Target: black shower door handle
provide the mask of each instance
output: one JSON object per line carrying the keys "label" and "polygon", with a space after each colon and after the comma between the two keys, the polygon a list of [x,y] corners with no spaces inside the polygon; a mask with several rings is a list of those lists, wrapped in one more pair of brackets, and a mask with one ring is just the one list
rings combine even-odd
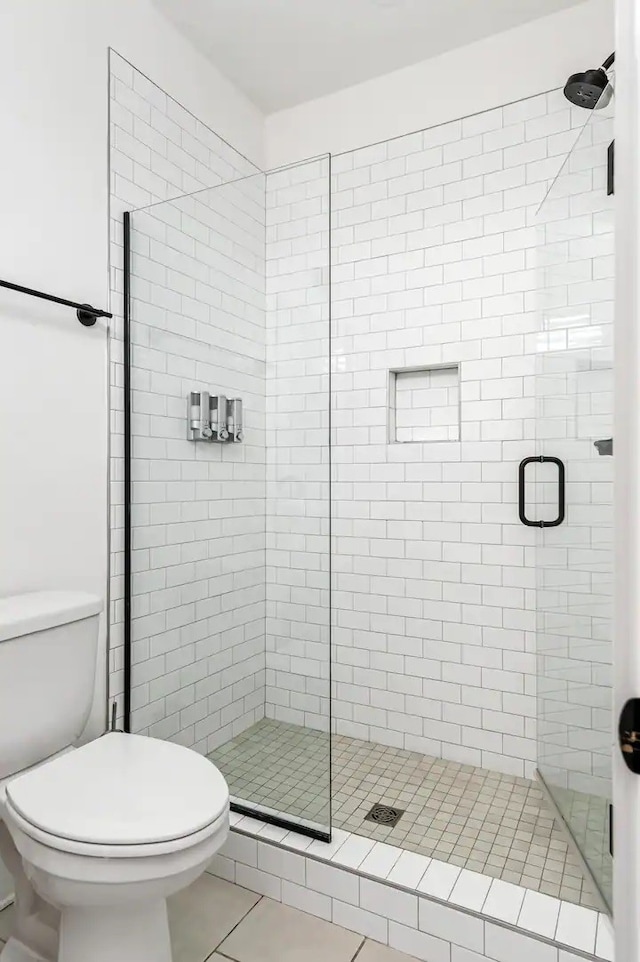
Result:
{"label": "black shower door handle", "polygon": [[[519,518],[523,525],[542,528],[559,526],[564,521],[566,500],[565,495],[565,467],[560,458],[545,456],[523,458],[519,466]],[[556,519],[549,521],[527,519],[526,513],[525,494],[526,468],[529,463],[554,463],[558,468],[558,513]]]}

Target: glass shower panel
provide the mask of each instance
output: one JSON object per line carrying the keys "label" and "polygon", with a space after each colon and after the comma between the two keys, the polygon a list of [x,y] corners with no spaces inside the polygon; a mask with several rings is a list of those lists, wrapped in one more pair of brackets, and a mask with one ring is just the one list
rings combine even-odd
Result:
{"label": "glass shower panel", "polygon": [[318,828],[331,825],[330,740],[330,663],[331,647],[330,562],[330,274],[329,197],[330,160],[328,156],[267,174],[266,186],[267,397],[266,552],[267,611],[266,630],[266,717],[262,737],[272,750],[270,781],[277,796],[285,798],[288,810],[307,825]]}
{"label": "glass shower panel", "polygon": [[[566,469],[566,516],[562,525],[539,528],[536,550],[537,583],[538,769],[558,813],[577,844],[584,863],[606,904],[611,905],[611,857],[609,853],[609,809],[611,796],[612,714],[612,596],[613,562],[612,540],[613,424],[613,197],[608,194],[608,157],[613,135],[613,101],[608,107],[592,112],[537,215],[538,245],[536,257],[540,319],[537,348],[536,397],[536,455],[559,458]],[[559,491],[556,464],[540,464],[533,485],[536,519],[551,520],[557,511]]]}
{"label": "glass shower panel", "polygon": [[210,757],[226,776],[236,808],[288,824],[299,823],[320,834],[330,833],[329,772],[329,607],[328,590],[329,447],[328,346],[328,160],[271,174],[260,173],[134,212],[130,215],[131,589],[131,731],[180,742]]}

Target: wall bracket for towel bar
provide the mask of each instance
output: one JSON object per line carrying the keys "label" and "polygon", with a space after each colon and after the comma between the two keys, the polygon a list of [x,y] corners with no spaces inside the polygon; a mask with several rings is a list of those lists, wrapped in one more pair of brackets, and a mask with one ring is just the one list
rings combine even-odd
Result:
{"label": "wall bracket for towel bar", "polygon": [[80,322],[83,326],[93,326],[96,322],[96,318],[101,317],[110,318],[114,315],[111,313],[95,308],[89,304],[83,304],[32,289],[6,281],[0,279],[0,287],[59,304],[70,307],[75,308],[77,317]]}

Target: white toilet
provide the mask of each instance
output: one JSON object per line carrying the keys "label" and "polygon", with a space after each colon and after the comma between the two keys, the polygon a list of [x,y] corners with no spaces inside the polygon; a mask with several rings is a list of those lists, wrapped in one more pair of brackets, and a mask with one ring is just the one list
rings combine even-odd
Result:
{"label": "white toilet", "polygon": [[172,962],[165,898],[196,880],[225,841],[229,822],[229,792],[224,778],[210,761],[189,749],[148,737],[111,732],[79,748],[72,748],[86,726],[93,699],[101,601],[90,595],[67,592],[44,592],[0,599],[0,855],[15,880],[14,930],[0,956],[1,962]]}

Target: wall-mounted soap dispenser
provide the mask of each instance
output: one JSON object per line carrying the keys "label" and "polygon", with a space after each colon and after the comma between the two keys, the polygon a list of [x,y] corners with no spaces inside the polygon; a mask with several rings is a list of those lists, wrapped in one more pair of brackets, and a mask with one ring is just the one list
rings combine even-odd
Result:
{"label": "wall-mounted soap dispenser", "polygon": [[227,422],[229,436],[229,440],[237,442],[241,442],[244,436],[243,425],[243,403],[241,398],[233,398],[228,400],[227,413],[228,411]]}
{"label": "wall-mounted soap dispenser", "polygon": [[210,397],[209,392],[204,391],[200,392],[191,392],[188,396],[188,439],[195,441],[201,440],[207,441],[212,439],[212,432],[210,422]]}
{"label": "wall-mounted soap dispenser", "polygon": [[228,399],[225,395],[212,394],[206,390],[199,392],[190,392],[187,398],[188,439],[194,441],[233,442],[240,442],[244,439],[243,420],[243,401],[239,398]]}
{"label": "wall-mounted soap dispenser", "polygon": [[210,395],[210,421],[213,441],[224,442],[230,440],[229,432],[227,426],[227,418],[228,402],[226,397],[222,395]]}

